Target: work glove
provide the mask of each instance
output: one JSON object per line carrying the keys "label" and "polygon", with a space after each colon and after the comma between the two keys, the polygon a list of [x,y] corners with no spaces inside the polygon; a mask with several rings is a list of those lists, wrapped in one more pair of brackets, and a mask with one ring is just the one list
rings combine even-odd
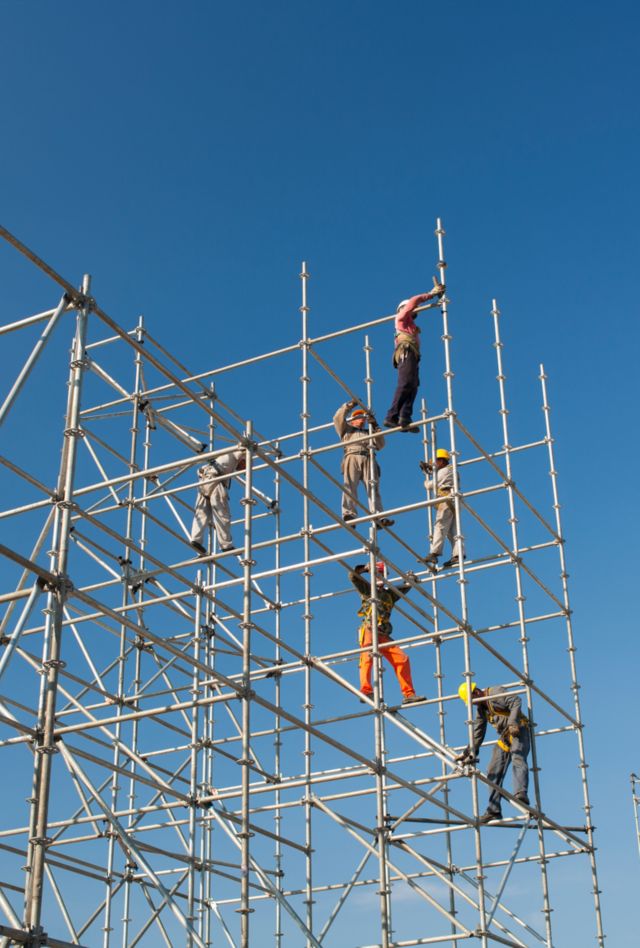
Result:
{"label": "work glove", "polygon": [[420,469],[425,473],[430,474],[432,473],[432,467],[431,462],[427,461],[420,461],[419,464]]}
{"label": "work glove", "polygon": [[459,763],[463,765],[472,765],[478,760],[475,754],[470,748],[466,748],[463,752],[455,757],[454,760]]}
{"label": "work glove", "polygon": [[346,403],[346,408],[349,410],[354,409],[357,405],[358,403],[356,399],[352,399]]}
{"label": "work glove", "polygon": [[520,726],[516,724],[513,724],[508,727],[508,732],[511,737],[518,737],[520,732]]}
{"label": "work glove", "polygon": [[430,291],[430,297],[440,296],[444,295],[445,291],[445,286],[438,281],[436,277],[433,277],[434,286],[432,291]]}
{"label": "work glove", "polygon": [[369,567],[363,564],[359,564],[354,566],[353,571],[354,573],[361,574],[365,573],[369,571]]}

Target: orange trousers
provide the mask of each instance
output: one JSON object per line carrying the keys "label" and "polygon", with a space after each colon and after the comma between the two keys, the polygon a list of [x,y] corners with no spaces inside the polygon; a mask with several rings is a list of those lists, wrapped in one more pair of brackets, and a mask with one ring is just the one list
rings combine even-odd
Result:
{"label": "orange trousers", "polygon": [[[391,665],[395,672],[404,697],[415,694],[411,673],[410,661],[406,653],[398,645],[391,645],[381,649],[380,653]],[[367,695],[372,695],[372,680],[373,657],[370,651],[362,651],[359,663],[360,675],[360,690]],[[360,644],[363,648],[371,646],[372,635],[370,630],[366,630],[360,636]],[[390,637],[384,634],[379,634],[378,638],[379,646],[391,641]]]}

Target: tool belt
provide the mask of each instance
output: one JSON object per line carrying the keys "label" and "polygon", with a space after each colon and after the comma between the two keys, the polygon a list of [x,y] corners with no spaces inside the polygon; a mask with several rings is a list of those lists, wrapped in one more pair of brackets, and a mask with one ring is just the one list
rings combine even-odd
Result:
{"label": "tool belt", "polygon": [[418,336],[402,332],[398,332],[395,338],[395,347],[392,360],[395,368],[397,368],[399,364],[409,350],[413,351],[418,361],[420,360],[420,352]]}
{"label": "tool belt", "polygon": [[[499,719],[508,717],[510,713],[509,711],[496,708],[491,701],[487,701],[488,717],[489,722],[499,732],[499,737],[497,744],[503,751],[510,752],[513,738],[505,728],[501,733],[497,724],[501,723]],[[520,713],[518,720],[520,728],[528,726],[529,722],[528,718]]]}

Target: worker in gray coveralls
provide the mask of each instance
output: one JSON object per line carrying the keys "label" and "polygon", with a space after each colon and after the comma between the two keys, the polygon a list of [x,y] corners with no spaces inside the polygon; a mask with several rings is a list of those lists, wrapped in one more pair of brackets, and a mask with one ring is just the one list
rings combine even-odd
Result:
{"label": "worker in gray coveralls", "polygon": [[[513,765],[513,795],[520,803],[529,806],[527,757],[530,749],[529,719],[521,712],[521,701],[519,695],[505,694],[505,689],[500,687],[489,687],[482,689],[472,682],[471,686],[472,702],[477,712],[473,720],[473,746],[466,749],[455,759],[463,764],[475,764],[480,747],[485,737],[487,723],[491,723],[498,733],[498,740],[493,750],[486,776],[493,783],[501,788],[511,761]],[[502,796],[496,788],[490,792],[487,810],[479,819],[483,823],[502,818],[501,805]],[[459,698],[468,706],[468,685],[464,682],[458,689]]]}
{"label": "worker in gray coveralls", "polygon": [[[376,452],[384,447],[385,440],[376,423],[374,418],[361,408],[355,408],[356,402],[352,400],[342,405],[335,414],[333,420],[335,428],[344,445],[344,455],[341,466],[345,490],[342,496],[342,515],[345,522],[358,516],[353,498],[357,496],[358,484],[363,481],[369,497],[372,487],[373,473],[371,469],[370,442],[373,441],[374,457]],[[374,501],[374,513],[383,510],[379,488],[380,467],[374,459],[375,468]],[[371,418],[374,435],[367,440],[365,425],[367,418]],[[388,518],[382,518],[378,520],[380,526],[391,526],[395,522]]]}
{"label": "worker in gray coveralls", "polygon": [[214,526],[219,546],[223,553],[234,549],[231,532],[231,520],[229,502],[229,491],[231,478],[223,476],[245,469],[246,463],[245,449],[237,448],[210,460],[198,470],[199,485],[191,533],[191,546],[201,555],[206,555],[207,551],[203,541],[206,528],[210,525]]}

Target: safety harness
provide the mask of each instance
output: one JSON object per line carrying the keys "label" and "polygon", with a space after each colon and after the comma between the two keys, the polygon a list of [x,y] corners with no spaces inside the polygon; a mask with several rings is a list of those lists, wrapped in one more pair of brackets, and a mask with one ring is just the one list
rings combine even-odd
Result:
{"label": "safety harness", "polygon": [[[501,730],[499,726],[500,723],[504,724],[504,718],[509,717],[510,711],[506,709],[501,709],[495,706],[489,697],[486,701],[487,715],[488,722],[494,727],[500,736],[497,742],[498,746],[506,752],[510,751],[513,738],[511,734],[507,731],[505,735],[506,726]],[[518,722],[521,727],[528,726],[528,718],[520,713]]]}
{"label": "safety harness", "polygon": [[416,334],[411,334],[401,331],[396,331],[394,342],[395,346],[393,356],[393,364],[396,369],[406,354],[408,350],[412,350],[415,354],[418,361],[420,360],[420,350],[418,336],[420,332],[420,327],[416,326]]}
{"label": "safety harness", "polygon": [[[207,468],[212,467],[217,476],[225,476],[226,472],[223,471],[215,459],[210,459],[203,467],[199,469],[198,474],[204,484],[207,480],[206,476]],[[231,477],[227,476],[225,480],[220,482],[220,483],[228,493],[230,490]]]}
{"label": "safety harness", "polygon": [[[391,637],[392,627],[389,617],[395,604],[395,600],[391,593],[383,587],[377,590],[377,627],[379,633]],[[362,648],[365,639],[366,633],[371,631],[372,624],[371,619],[373,608],[373,603],[371,599],[363,597],[361,606],[357,614],[364,620],[359,630],[359,643]]]}

